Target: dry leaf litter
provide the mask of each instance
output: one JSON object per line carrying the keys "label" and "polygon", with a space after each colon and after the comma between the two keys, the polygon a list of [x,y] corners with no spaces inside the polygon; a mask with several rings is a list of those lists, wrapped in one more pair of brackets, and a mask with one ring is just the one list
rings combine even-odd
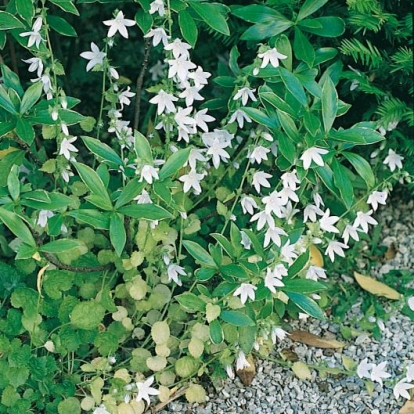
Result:
{"label": "dry leaf litter", "polygon": [[[191,405],[178,401],[171,402],[166,410],[160,411],[160,414],[180,413],[185,414],[371,414],[403,414],[414,413],[414,402],[403,399],[396,400],[393,395],[392,388],[375,383],[373,393],[368,393],[363,381],[357,377],[334,376],[328,375],[324,377],[311,369],[311,380],[299,380],[290,369],[279,366],[268,361],[258,360],[256,364],[256,374],[251,385],[246,387],[239,379],[225,381],[221,390],[216,390],[210,387],[208,401],[204,404],[195,404]],[[372,362],[388,361],[387,370],[393,377],[403,375],[403,363],[414,363],[414,323],[406,316],[396,313],[386,324],[381,340],[377,341],[367,334],[362,334],[354,339],[346,342],[344,349],[324,349],[308,346],[299,342],[294,343],[289,339],[283,341],[274,351],[274,357],[280,359],[279,352],[288,350],[291,346],[299,360],[309,364],[322,364],[334,367],[342,367],[342,355],[348,356],[358,363],[367,357]],[[382,243],[396,251],[374,266],[371,270],[362,269],[371,276],[380,276],[394,269],[403,269],[414,270],[414,200],[400,202],[394,198],[386,207],[379,211],[377,217],[382,226]],[[330,337],[342,341],[338,325],[330,322],[314,320],[296,323],[291,328],[307,331],[322,337]],[[361,315],[361,302],[357,302],[350,310],[344,323],[353,318]],[[349,280],[352,281],[352,275],[347,275]]]}

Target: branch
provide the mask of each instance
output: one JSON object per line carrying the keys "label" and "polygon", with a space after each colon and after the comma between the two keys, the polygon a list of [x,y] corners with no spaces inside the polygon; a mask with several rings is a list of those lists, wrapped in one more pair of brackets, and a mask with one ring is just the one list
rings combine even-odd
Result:
{"label": "branch", "polygon": [[42,252],[45,258],[52,264],[61,269],[70,271],[74,272],[85,273],[89,273],[107,270],[110,266],[96,266],[92,267],[76,266],[68,265],[63,263],[55,257],[49,253],[43,252]]}

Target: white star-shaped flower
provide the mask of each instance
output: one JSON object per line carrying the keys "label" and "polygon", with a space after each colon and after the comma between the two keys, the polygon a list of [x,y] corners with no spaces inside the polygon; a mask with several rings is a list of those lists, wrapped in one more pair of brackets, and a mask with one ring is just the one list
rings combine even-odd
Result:
{"label": "white star-shaped flower", "polygon": [[329,256],[332,262],[334,262],[335,256],[335,254],[345,258],[345,254],[343,250],[349,248],[346,244],[336,241],[331,240],[333,241],[330,241],[327,248],[324,254]]}
{"label": "white star-shaped flower", "polygon": [[280,252],[281,256],[281,260],[288,263],[290,265],[292,264],[294,260],[298,257],[298,253],[295,250],[296,247],[295,244],[289,244],[289,239],[282,247]]}
{"label": "white star-shaped flower", "polygon": [[388,165],[391,172],[394,172],[397,166],[400,170],[402,167],[402,161],[404,158],[396,153],[391,149],[389,149],[388,155],[383,162],[383,164]]}
{"label": "white star-shaped flower", "polygon": [[208,80],[207,80],[211,75],[212,74],[208,72],[204,72],[202,67],[198,66],[196,70],[192,72],[189,73],[188,78],[193,80],[196,87],[197,86],[202,86],[208,84]]}
{"label": "white star-shaped flower", "polygon": [[165,10],[164,1],[162,0],[155,0],[150,4],[150,8],[149,13],[151,14],[158,13],[162,18],[165,14]]}
{"label": "white star-shaped flower", "polygon": [[186,59],[186,58],[182,56],[176,59],[172,59],[168,60],[169,68],[168,74],[168,78],[172,78],[176,75],[181,82],[186,82],[190,70],[196,68],[196,65],[192,62]]}
{"label": "white star-shaped flower", "polygon": [[91,51],[81,52],[80,56],[88,60],[90,60],[89,61],[86,67],[86,71],[92,70],[95,66],[99,65],[103,65],[103,60],[106,56],[106,53],[103,52],[99,50],[98,46],[93,42],[91,42]]}
{"label": "white star-shaped flower", "polygon": [[176,112],[176,110],[175,106],[173,102],[178,101],[178,98],[173,96],[173,95],[168,93],[161,89],[156,96],[149,100],[150,103],[157,104],[157,114],[159,115],[166,111],[166,113]]}
{"label": "white star-shaped flower", "polygon": [[186,193],[192,188],[193,188],[196,194],[200,194],[202,190],[200,185],[200,181],[204,178],[204,174],[200,174],[195,171],[197,170],[192,169],[188,174],[182,175],[179,179],[183,184],[183,189],[184,193]]}
{"label": "white star-shaped flower", "polygon": [[326,279],[326,274],[324,269],[320,267],[311,265],[308,269],[305,277],[308,279],[316,281],[320,278],[325,279]]}
{"label": "white star-shaped flower", "polygon": [[287,335],[290,335],[287,332],[278,326],[277,326],[273,328],[271,333],[272,341],[273,344],[276,344],[277,339],[281,341],[285,339]]}
{"label": "white star-shaped flower", "polygon": [[115,19],[107,20],[103,22],[106,25],[110,27],[108,32],[107,37],[113,37],[118,31],[124,38],[128,38],[128,33],[126,27],[129,26],[135,26],[136,24],[135,20],[125,19],[122,11],[119,11],[116,16]]}
{"label": "white star-shaped flower", "polygon": [[366,213],[365,213],[361,211],[357,212],[357,216],[353,224],[355,228],[361,226],[362,229],[364,233],[368,233],[368,224],[375,225],[379,223],[372,217],[371,216],[374,210],[370,210]]}
{"label": "white star-shaped flower", "polygon": [[293,172],[288,172],[284,173],[281,177],[282,181],[284,187],[290,188],[291,190],[296,191],[297,189],[297,184],[300,184],[300,181],[297,176],[296,170],[291,171]]}
{"label": "white star-shaped flower", "polygon": [[40,31],[42,27],[42,17],[38,16],[40,17],[37,17],[32,27],[32,31],[26,32],[21,33],[20,35],[21,37],[25,37],[29,36],[27,47],[30,47],[34,45],[38,48],[39,48],[40,44],[43,39],[41,36]]}
{"label": "white star-shaped flower", "polygon": [[243,195],[240,201],[240,203],[242,207],[243,214],[249,213],[247,214],[253,215],[254,213],[254,209],[258,207],[256,201],[251,197],[244,195]]}
{"label": "white star-shaped flower", "polygon": [[212,157],[213,164],[216,169],[219,167],[221,161],[226,162],[231,157],[228,153],[224,148],[228,147],[228,143],[226,142],[221,142],[217,137],[213,142],[211,146],[208,148],[207,155],[211,155]]}
{"label": "white star-shaped flower", "polygon": [[148,33],[144,35],[144,38],[153,38],[152,42],[154,47],[158,45],[161,41],[165,47],[168,43],[168,39],[171,37],[167,35],[167,34],[163,28],[159,27],[159,28],[150,29]]}
{"label": "white star-shaped flower", "polygon": [[241,370],[244,368],[246,368],[250,367],[250,363],[247,360],[243,351],[239,351],[238,357],[236,363],[236,371]]}
{"label": "white star-shaped flower", "polygon": [[151,386],[154,381],[154,377],[152,376],[147,379],[143,382],[137,382],[136,385],[138,389],[138,393],[136,399],[137,402],[144,400],[148,403],[148,406],[150,403],[150,396],[153,395],[159,395],[160,391],[159,391],[152,387]]}
{"label": "white star-shaped flower", "polygon": [[414,364],[411,364],[406,367],[406,372],[407,372],[406,376],[409,382],[410,381],[414,381]]}
{"label": "white star-shaped flower", "polygon": [[257,99],[253,93],[257,90],[255,89],[251,89],[247,87],[242,87],[244,88],[239,89],[233,98],[233,100],[236,100],[241,99],[243,106],[245,106],[250,98],[253,102],[257,101]]}
{"label": "white star-shaped flower", "polygon": [[28,69],[29,72],[34,72],[36,71],[39,78],[42,76],[43,70],[43,63],[41,59],[39,58],[34,57],[26,60],[21,60],[24,62],[30,64],[29,68]]}
{"label": "white star-shaped flower", "polygon": [[393,390],[394,397],[397,399],[401,396],[410,401],[411,397],[407,390],[414,388],[414,384],[410,384],[408,378],[404,378],[398,382],[397,383],[394,387]]}
{"label": "white star-shaped flower", "polygon": [[371,373],[370,372],[374,364],[370,363],[368,363],[368,359],[366,358],[360,362],[357,368],[357,374],[359,377],[360,378],[369,378],[371,377]]}
{"label": "white star-shaped flower", "polygon": [[287,274],[287,271],[282,264],[277,266],[282,266],[286,271],[286,273],[282,275],[279,270],[280,269],[273,269],[268,268],[266,272],[265,281],[265,285],[271,292],[275,294],[276,292],[276,287],[281,287],[285,286],[285,285],[282,280],[282,276]]}
{"label": "white star-shaped flower", "polygon": [[186,103],[186,106],[189,107],[193,104],[194,100],[204,100],[204,99],[199,93],[201,87],[191,86],[187,86],[179,95],[180,98],[184,98]]}
{"label": "white star-shaped flower", "polygon": [[189,57],[189,51],[192,47],[187,43],[184,42],[180,39],[178,38],[164,47],[165,50],[172,51],[174,58],[179,59],[177,58],[183,57],[184,59],[188,59]]}
{"label": "white star-shaped flower", "polygon": [[269,189],[271,185],[267,179],[272,177],[272,175],[261,171],[258,171],[254,173],[252,183],[258,193],[260,192],[260,190],[261,186],[262,186]]}
{"label": "white star-shaped flower", "polygon": [[38,219],[36,223],[39,226],[43,228],[45,228],[47,225],[48,219],[54,216],[54,214],[52,211],[46,210],[40,210],[39,213]]}
{"label": "white star-shaped flower", "polygon": [[270,226],[266,232],[263,247],[265,248],[269,245],[271,241],[279,247],[281,246],[281,240],[280,235],[286,236],[287,234],[284,230],[280,228],[275,226],[275,227]]}
{"label": "white star-shaped flower", "polygon": [[167,271],[169,281],[174,281],[177,285],[181,286],[182,284],[181,279],[180,281],[179,275],[185,276],[186,274],[184,268],[176,264],[169,264]]}
{"label": "white star-shaped flower", "polygon": [[367,202],[367,203],[372,205],[371,206],[375,212],[378,208],[378,204],[381,204],[385,206],[388,194],[386,191],[379,192],[381,191],[373,191],[369,196]]}
{"label": "white star-shaped flower", "polygon": [[144,165],[141,170],[141,174],[139,182],[142,182],[144,179],[148,184],[152,184],[154,180],[158,180],[159,178],[158,174],[157,169],[150,165]]}
{"label": "white star-shaped flower", "polygon": [[376,381],[382,385],[382,381],[383,377],[385,379],[391,377],[390,373],[385,372],[385,366],[387,365],[387,361],[385,361],[377,365],[373,364],[370,377],[372,381]]}
{"label": "white star-shaped flower", "polygon": [[319,223],[322,230],[333,233],[339,233],[339,230],[333,225],[340,220],[341,219],[337,216],[330,216],[330,209],[327,209],[324,214],[319,220]]}
{"label": "white star-shaped flower", "polygon": [[257,226],[257,230],[259,231],[263,228],[266,223],[269,227],[274,226],[274,219],[271,215],[271,214],[265,211],[261,211],[255,214],[254,214],[250,220],[250,222],[258,221]]}
{"label": "white star-shaped flower", "polygon": [[237,288],[233,294],[233,296],[240,296],[240,297],[242,304],[246,304],[247,298],[250,298],[253,302],[255,299],[255,290],[257,290],[257,287],[251,284],[246,283],[242,283],[239,288]]}
{"label": "white star-shaped flower", "polygon": [[348,224],[345,228],[343,232],[342,237],[344,241],[345,244],[348,244],[349,238],[350,237],[356,241],[359,241],[359,238],[358,231],[354,225],[352,225]]}
{"label": "white star-shaped flower", "polygon": [[196,127],[200,128],[203,132],[208,132],[208,127],[207,122],[212,122],[216,119],[215,118],[207,114],[208,109],[206,108],[199,111],[194,114],[194,120]]}
{"label": "white star-shaped flower", "polygon": [[257,162],[259,165],[264,160],[268,160],[267,154],[270,152],[270,149],[266,148],[262,146],[257,146],[249,153],[248,157],[251,163]]}
{"label": "white star-shaped flower", "polygon": [[303,167],[305,170],[309,169],[312,162],[313,161],[319,166],[323,166],[324,162],[321,156],[327,154],[329,151],[325,149],[316,147],[312,147],[308,149],[304,151],[304,152],[300,158],[303,162]]}
{"label": "white star-shaped flower", "polygon": [[252,122],[250,117],[242,110],[240,109],[236,109],[238,110],[234,111],[229,120],[229,124],[234,123],[232,122],[237,122],[238,125],[241,130],[244,126],[244,122],[250,123]]}
{"label": "white star-shaped flower", "polygon": [[124,91],[119,94],[118,98],[118,102],[119,102],[121,106],[121,110],[123,110],[124,105],[130,105],[131,101],[129,98],[134,97],[136,93],[130,92],[130,87],[127,87],[127,90]]}
{"label": "white star-shaped flower", "polygon": [[313,222],[316,222],[317,220],[317,216],[315,215],[322,215],[324,214],[322,210],[320,208],[313,204],[309,204],[305,207],[304,212],[304,217],[303,222],[305,223],[309,220]]}
{"label": "white star-shaped flower", "polygon": [[287,56],[279,52],[278,52],[276,48],[272,48],[272,49],[266,51],[266,52],[258,54],[258,58],[262,59],[261,68],[265,67],[270,63],[273,67],[277,68],[279,65],[279,60],[282,60],[287,58]]}
{"label": "white star-shaped flower", "polygon": [[78,152],[78,150],[72,143],[76,141],[78,137],[74,137],[70,138],[63,138],[60,147],[59,155],[63,155],[67,160],[70,160],[72,156],[70,152]]}

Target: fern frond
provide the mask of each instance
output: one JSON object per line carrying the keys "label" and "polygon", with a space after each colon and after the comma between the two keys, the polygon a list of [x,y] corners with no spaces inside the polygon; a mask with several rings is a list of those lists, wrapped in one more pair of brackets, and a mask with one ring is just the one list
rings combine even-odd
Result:
{"label": "fern frond", "polygon": [[377,0],[347,0],[346,4],[347,3],[349,10],[359,13],[363,14],[377,12],[381,10],[381,8]]}
{"label": "fern frond", "polygon": [[383,59],[381,54],[379,50],[368,41],[366,41],[367,47],[356,38],[342,40],[340,48],[339,49],[342,54],[349,56],[353,58],[355,62],[370,67],[371,69],[379,67],[381,64]]}
{"label": "fern frond", "polygon": [[361,31],[365,34],[367,30],[377,33],[381,30],[381,28],[384,23],[384,21],[375,15],[357,14],[350,17],[349,21],[352,25],[356,27],[355,34]]}
{"label": "fern frond", "polygon": [[390,57],[393,62],[393,67],[395,68],[391,70],[391,74],[398,71],[406,72],[405,73],[409,74],[413,72],[413,51],[405,47],[400,47],[398,51]]}
{"label": "fern frond", "polygon": [[391,122],[394,122],[402,120],[410,110],[406,103],[397,98],[390,98],[383,101],[376,110],[376,114],[381,118],[381,122],[384,126]]}

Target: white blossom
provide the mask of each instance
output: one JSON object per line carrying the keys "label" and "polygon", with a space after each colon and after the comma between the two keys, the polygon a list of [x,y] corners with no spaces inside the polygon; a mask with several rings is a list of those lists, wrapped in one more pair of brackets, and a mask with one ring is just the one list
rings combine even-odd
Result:
{"label": "white blossom", "polygon": [[155,0],[150,4],[150,8],[149,13],[151,14],[158,13],[162,18],[165,14],[165,10],[164,1],[162,0]]}
{"label": "white blossom", "polygon": [[382,385],[382,379],[388,378],[392,376],[384,370],[387,363],[386,361],[383,362],[377,365],[373,364],[371,371],[370,377],[372,381],[376,381]]}
{"label": "white blossom", "polygon": [[40,210],[39,213],[38,219],[36,223],[39,226],[43,228],[45,228],[47,225],[48,219],[54,216],[54,214],[52,211],[48,210]]}
{"label": "white blossom", "polygon": [[264,226],[266,223],[270,228],[270,226],[274,226],[274,219],[271,215],[271,214],[265,211],[261,211],[255,214],[254,214],[250,220],[250,222],[253,222],[257,220],[257,230],[260,231]]}
{"label": "white blossom", "polygon": [[371,374],[370,372],[374,364],[370,363],[368,363],[368,359],[366,358],[360,362],[357,368],[357,374],[359,377],[360,378],[370,378]]}
{"label": "white blossom", "polygon": [[158,174],[157,169],[150,165],[144,165],[141,170],[141,174],[139,182],[142,182],[144,179],[148,184],[152,184],[154,180],[158,180],[159,178]]}
{"label": "white blossom", "polygon": [[184,193],[187,193],[192,187],[196,193],[196,194],[200,194],[202,190],[200,185],[200,181],[204,178],[204,174],[200,174],[195,171],[197,170],[191,169],[189,173],[181,176],[179,180],[184,183],[183,188]]}
{"label": "white blossom", "polygon": [[181,39],[177,38],[172,42],[163,47],[165,50],[172,51],[174,58],[179,59],[177,58],[183,57],[184,59],[188,59],[190,55],[189,54],[189,49],[191,49],[191,46],[187,43],[181,41]]}
{"label": "white blossom", "polygon": [[276,344],[277,339],[279,339],[281,341],[285,339],[287,335],[290,335],[287,332],[278,326],[277,326],[273,328],[271,333],[272,341],[273,344]]}
{"label": "white blossom", "polygon": [[333,225],[340,220],[341,219],[337,216],[330,216],[330,209],[327,209],[324,214],[319,220],[319,223],[322,230],[333,233],[339,233],[339,230]]}
{"label": "white blossom", "polygon": [[143,382],[136,382],[136,385],[138,389],[138,393],[136,399],[138,402],[144,400],[148,401],[147,402],[149,406],[150,403],[150,396],[153,395],[159,395],[160,392],[151,386],[154,381],[154,377],[152,376],[147,379]]}
{"label": "white blossom", "polygon": [[284,230],[280,228],[275,226],[275,227],[270,226],[266,232],[263,246],[266,248],[270,243],[270,241],[271,241],[279,247],[281,246],[281,240],[280,236],[283,235],[283,236],[287,236],[287,234]]}
{"label": "white blossom", "polygon": [[175,76],[177,76],[179,80],[183,82],[187,79],[189,72],[189,70],[196,68],[196,65],[192,62],[186,59],[186,58],[182,56],[176,59],[172,59],[168,60],[169,68],[168,74],[168,78],[172,78]]}
{"label": "white blossom", "polygon": [[305,223],[309,220],[313,222],[315,222],[318,220],[315,214],[322,215],[324,214],[322,210],[320,208],[313,204],[309,204],[305,207],[304,212],[304,217],[303,222]]}
{"label": "white blossom", "polygon": [[62,141],[60,146],[59,155],[63,155],[69,161],[72,157],[71,152],[78,152],[78,149],[73,145],[72,145],[77,139],[77,137],[68,138],[64,137]]}
{"label": "white blossom", "polygon": [[378,208],[378,204],[380,204],[385,205],[388,194],[386,191],[378,192],[380,191],[373,191],[369,196],[367,202],[367,203],[372,205],[371,206],[375,212]]}
{"label": "white blossom", "polygon": [[253,149],[253,150],[248,156],[248,157],[251,163],[256,162],[260,165],[263,160],[268,160],[267,154],[270,152],[270,149],[266,148],[262,146],[258,146]]}
{"label": "white blossom", "polygon": [[34,57],[26,60],[21,60],[24,62],[30,64],[29,68],[28,69],[29,72],[34,72],[36,71],[39,78],[42,76],[43,70],[43,63],[41,59],[39,58]]}
{"label": "white blossom", "polygon": [[221,142],[217,137],[213,142],[211,146],[208,148],[207,155],[211,155],[212,157],[213,164],[216,169],[219,167],[221,161],[226,162],[231,157],[228,153],[224,148],[228,147],[228,143],[224,142]]}
{"label": "white blossom", "polygon": [[208,84],[207,78],[208,79],[211,75],[212,74],[208,72],[204,72],[202,67],[198,66],[196,70],[192,72],[189,73],[188,78],[192,79],[194,82],[195,86],[202,86]]}
{"label": "white blossom", "polygon": [[250,363],[247,360],[243,351],[240,350],[237,358],[236,365],[236,371],[244,369],[242,368],[246,368],[250,367]]}
{"label": "white blossom", "polygon": [[371,216],[374,210],[370,210],[366,213],[365,213],[361,211],[357,212],[357,216],[353,224],[355,228],[359,227],[359,225],[362,229],[364,233],[368,233],[368,225],[370,224],[375,225],[379,223],[372,217]]}
{"label": "white blossom", "polygon": [[211,122],[215,120],[215,118],[207,114],[208,109],[206,108],[199,111],[194,114],[194,121],[196,126],[205,132],[208,132],[208,127],[206,123]]}
{"label": "white blossom", "polygon": [[408,390],[414,388],[414,384],[410,384],[408,378],[404,378],[395,384],[395,385],[393,389],[393,393],[395,398],[398,399],[400,396],[405,398],[408,400],[412,399],[408,391]]}
{"label": "white blossom", "polygon": [[[287,275],[287,270],[285,274],[281,274],[279,270],[279,269],[276,268],[272,270],[273,269],[268,268],[266,272],[265,281],[265,285],[272,293],[276,293],[276,287],[281,287],[285,286],[285,285],[282,280],[282,276]],[[285,269],[283,265],[279,265],[277,266],[281,266]]]}
{"label": "white blossom", "polygon": [[201,89],[201,87],[193,86],[187,86],[179,95],[180,98],[184,98],[186,103],[186,106],[189,107],[193,104],[194,100],[204,100],[204,98],[198,93]]}
{"label": "white blossom", "polygon": [[335,254],[345,258],[345,254],[343,250],[349,248],[346,244],[336,241],[331,240],[328,244],[328,246],[324,254],[329,256],[332,262],[334,262],[335,256]]}
{"label": "white blossom", "polygon": [[157,46],[161,41],[165,47],[168,43],[168,38],[169,40],[170,36],[168,36],[163,28],[159,27],[160,28],[151,29],[148,33],[144,35],[144,38],[151,38],[152,36],[153,47]]}
{"label": "white blossom", "polygon": [[290,188],[291,190],[296,191],[297,189],[297,184],[300,184],[300,181],[297,176],[296,171],[297,170],[292,170],[294,171],[284,173],[281,177],[282,181],[284,187]]}
{"label": "white blossom", "polygon": [[99,65],[103,65],[103,60],[106,56],[106,53],[103,52],[99,50],[98,46],[93,42],[91,42],[91,51],[89,51],[83,52],[79,55],[85,59],[89,60],[89,61],[86,67],[86,71],[92,70],[95,66]]}
{"label": "white blossom", "polygon": [[240,296],[240,297],[242,304],[246,304],[247,298],[249,298],[254,301],[255,297],[255,290],[257,290],[257,287],[251,284],[246,283],[242,283],[235,291],[232,296]]}
{"label": "white blossom", "polygon": [[325,279],[326,279],[326,274],[324,269],[320,267],[311,265],[308,269],[305,277],[308,279],[316,281],[320,278]]}
{"label": "white blossom", "polygon": [[128,33],[126,27],[129,26],[135,26],[136,24],[135,20],[125,19],[122,11],[119,11],[116,16],[115,19],[107,20],[103,22],[105,25],[110,27],[108,32],[107,37],[112,38],[118,31],[124,38],[128,38]]}
{"label": "white blossom", "polygon": [[32,47],[34,44],[38,50],[40,45],[40,44],[43,39],[41,36],[40,31],[41,30],[43,21],[41,16],[37,17],[32,27],[32,31],[26,32],[24,32],[20,34],[21,37],[25,37],[29,36],[27,47]]}
{"label": "white blossom", "polygon": [[184,268],[176,264],[169,264],[167,271],[169,281],[173,280],[177,285],[181,286],[182,284],[181,279],[180,281],[179,275],[185,276],[186,274]]}
{"label": "white blossom", "polygon": [[397,166],[400,170],[402,167],[402,161],[404,158],[396,153],[391,149],[389,149],[388,155],[383,162],[383,164],[388,165],[391,172],[394,172]]}
{"label": "white blossom", "polygon": [[342,237],[344,241],[345,244],[348,244],[349,238],[350,237],[356,241],[359,241],[359,237],[358,232],[355,226],[353,225],[348,224],[345,228],[343,232]]}
{"label": "white blossom", "polygon": [[129,98],[134,97],[136,93],[130,92],[130,87],[127,87],[127,90],[120,93],[120,94],[118,97],[118,102],[119,102],[121,106],[121,110],[123,110],[124,105],[130,105],[131,102]]}
{"label": "white blossom", "polygon": [[298,254],[295,250],[295,244],[289,244],[289,239],[282,247],[280,252],[281,256],[281,260],[288,263],[290,265],[292,264],[294,259],[298,258]]}
{"label": "white blossom", "polygon": [[265,187],[266,188],[270,188],[270,184],[268,180],[268,178],[272,178],[272,175],[261,171],[258,171],[254,173],[252,183],[258,193],[260,192],[261,186]]}
{"label": "white blossom", "polygon": [[303,167],[305,170],[309,169],[312,162],[313,161],[319,166],[323,166],[324,162],[321,156],[327,154],[329,151],[325,149],[316,147],[312,147],[308,149],[304,151],[304,152],[300,158],[303,162]]}
{"label": "white blossom", "polygon": [[244,126],[244,122],[250,123],[252,122],[250,117],[242,110],[240,109],[235,110],[229,119],[229,123],[237,122],[238,125],[241,130]]}
{"label": "white blossom", "polygon": [[173,102],[178,101],[178,98],[173,96],[173,95],[166,92],[162,89],[161,89],[156,96],[149,100],[150,103],[157,104],[157,114],[159,115],[163,113],[164,111],[167,113],[176,112],[176,110],[175,106]]}
{"label": "white blossom", "polygon": [[250,98],[253,102],[257,101],[257,99],[253,93],[257,90],[255,89],[251,89],[247,87],[242,87],[244,88],[239,89],[233,98],[233,100],[236,100],[241,99],[243,106],[245,106]]}
{"label": "white blossom", "polygon": [[272,48],[272,49],[266,51],[266,52],[258,54],[258,57],[262,59],[261,68],[265,67],[270,63],[273,67],[277,68],[279,65],[279,59],[282,60],[287,58],[287,56],[279,52],[278,52],[276,48]]}
{"label": "white blossom", "polygon": [[102,403],[99,407],[95,408],[92,414],[111,414],[110,412],[106,410],[105,406]]}
{"label": "white blossom", "polygon": [[258,208],[256,201],[251,197],[244,195],[243,195],[240,201],[240,203],[242,207],[243,214],[249,213],[247,214],[253,215],[254,213],[254,209],[257,208]]}

